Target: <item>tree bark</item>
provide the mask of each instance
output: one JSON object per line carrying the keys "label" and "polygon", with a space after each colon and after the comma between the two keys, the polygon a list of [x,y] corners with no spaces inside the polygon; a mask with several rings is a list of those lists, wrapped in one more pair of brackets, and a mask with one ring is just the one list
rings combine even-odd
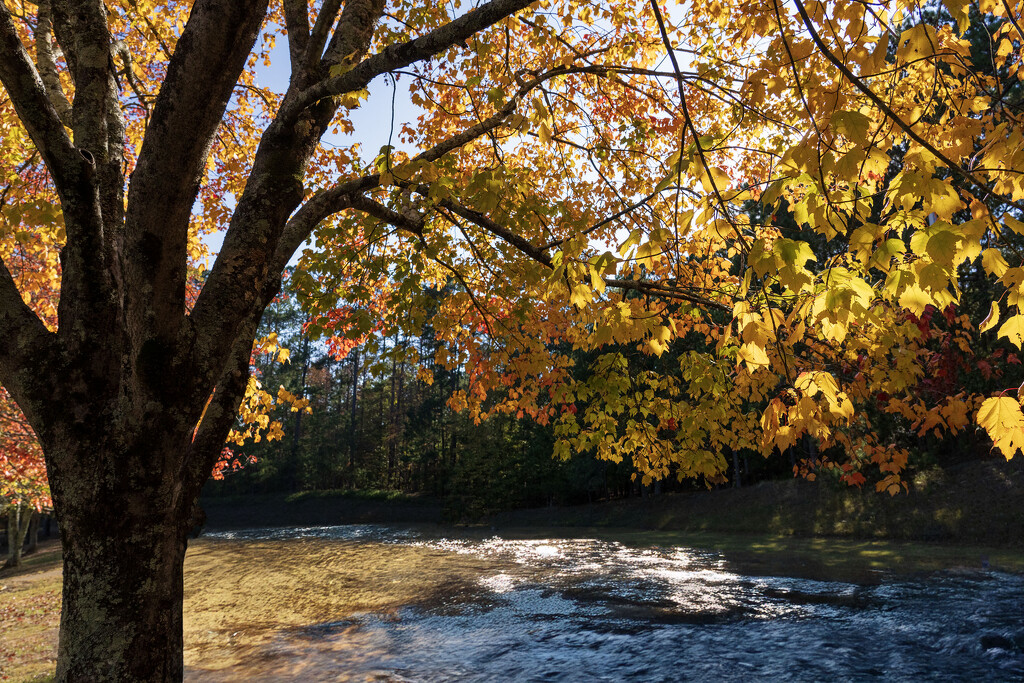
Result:
{"label": "tree bark", "polygon": [[64,573],[57,673],[57,681],[181,681],[183,674],[183,634],[182,630],[183,564],[186,547],[186,528],[172,511],[151,515],[128,514],[118,510],[95,510],[92,514],[80,508],[74,512],[64,511],[62,533]]}
{"label": "tree bark", "polygon": [[30,518],[27,534],[27,543],[24,550],[24,554],[27,555],[36,552],[38,548],[38,536],[40,519],[40,515],[37,511],[32,511]]}
{"label": "tree bark", "polygon": [[28,530],[31,517],[31,508],[25,505],[13,505],[8,508],[7,522],[8,534],[8,555],[4,568],[11,568],[20,566],[25,536]]}

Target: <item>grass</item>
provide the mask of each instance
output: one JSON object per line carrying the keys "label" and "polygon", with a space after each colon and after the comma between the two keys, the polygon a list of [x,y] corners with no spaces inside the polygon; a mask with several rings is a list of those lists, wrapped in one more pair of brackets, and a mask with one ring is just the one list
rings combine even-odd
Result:
{"label": "grass", "polygon": [[57,633],[59,619],[61,584],[59,543],[55,540],[42,543],[39,551],[23,558],[22,567],[0,570],[0,680],[21,681],[38,681],[53,680],[52,672],[55,664]]}
{"label": "grass", "polygon": [[343,499],[415,503],[423,502],[422,498],[395,490],[365,489],[356,490],[348,489],[332,489],[328,490],[304,491],[287,495],[284,499],[286,503],[294,503],[306,500],[329,499]]}

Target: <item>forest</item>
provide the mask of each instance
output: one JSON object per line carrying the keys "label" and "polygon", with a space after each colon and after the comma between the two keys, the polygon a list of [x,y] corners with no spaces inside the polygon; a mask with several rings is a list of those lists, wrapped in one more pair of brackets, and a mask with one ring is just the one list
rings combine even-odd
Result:
{"label": "forest", "polygon": [[[392,491],[440,498],[450,522],[473,522],[499,510],[728,487],[793,477],[895,497],[908,494],[916,473],[975,460],[1013,458],[1024,446],[1024,114],[1022,2],[1012,0],[715,2],[676,6],[596,0],[498,0],[423,4],[404,0],[195,0],[0,0],[0,489],[15,550],[42,510],[59,520],[62,573],[57,680],[179,680],[183,677],[184,568],[199,497],[303,491]],[[391,107],[360,119],[374,92],[390,93]],[[385,131],[387,144],[367,149],[363,141]],[[395,105],[400,90],[411,104],[406,116]]]}

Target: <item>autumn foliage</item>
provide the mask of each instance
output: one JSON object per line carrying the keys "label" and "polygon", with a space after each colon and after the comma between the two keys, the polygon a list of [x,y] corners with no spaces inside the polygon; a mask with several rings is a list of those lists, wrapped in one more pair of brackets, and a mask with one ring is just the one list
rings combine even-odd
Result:
{"label": "autumn foliage", "polygon": [[[1024,421],[1015,387],[1006,391],[993,379],[1024,343],[1019,248],[1022,220],[1019,5],[951,2],[938,6],[901,2],[878,8],[859,2],[697,4],[683,21],[652,5],[593,9],[551,1],[533,16],[505,22],[467,49],[402,75],[424,113],[401,132],[425,150],[473,124],[490,128],[458,156],[434,160],[384,149],[374,162],[382,177],[373,197],[395,212],[375,211],[370,223],[355,214],[318,229],[328,248],[303,257],[308,295],[325,330],[354,303],[393,313],[392,323],[417,328],[426,314],[417,292],[455,285],[429,322],[448,342],[433,361],[469,367],[469,386],[450,401],[480,419],[498,411],[557,425],[556,456],[582,451],[613,460],[630,457],[645,481],[672,475],[720,478],[730,448],[777,454],[812,439],[819,455],[796,467],[809,477],[833,468],[846,483],[899,492],[909,449],[875,422],[898,417],[904,434],[945,436],[981,426],[1008,459],[1024,441]],[[973,277],[993,299],[987,317],[959,307],[965,282]],[[959,385],[970,369],[986,376],[970,388]],[[1006,339],[995,353],[978,357],[981,347]],[[672,349],[673,367],[656,361]]]}
{"label": "autumn foliage", "polygon": [[[800,464],[805,475],[836,466],[846,482],[860,485],[873,467],[879,489],[898,490],[907,449],[878,439],[868,408],[904,418],[912,431],[942,435],[980,425],[1008,458],[1024,443],[1024,418],[1013,394],[984,395],[960,390],[954,380],[984,333],[1021,347],[1024,319],[1017,307],[1024,271],[1014,251],[1021,224],[1019,86],[1021,33],[1015,4],[988,1],[976,7],[952,0],[939,7],[900,1],[882,9],[858,2],[697,4],[683,18],[653,5],[591,5],[552,1],[498,23],[441,56],[393,74],[393,87],[408,88],[421,113],[416,121],[397,122],[393,136],[416,154],[385,146],[369,165],[352,146],[319,148],[307,172],[307,196],[319,197],[344,177],[374,172],[364,200],[319,224],[296,277],[308,295],[314,328],[326,331],[337,357],[389,325],[433,326],[448,343],[433,361],[470,366],[469,386],[451,401],[480,418],[498,411],[556,424],[559,454],[585,450],[612,460],[630,456],[645,480],[669,476],[720,477],[730,448],[779,453],[810,437],[824,456]],[[60,208],[30,141],[7,109],[3,150],[3,256],[37,315],[54,325],[63,233]],[[254,76],[284,32],[270,23],[248,62],[209,154],[188,241],[191,267],[199,274],[209,256],[201,236],[223,230],[232,218],[224,197],[241,195],[250,171],[249,154],[283,97]],[[112,5],[108,22],[118,37],[127,140],[141,140],[169,57],[188,16],[188,6]],[[298,400],[266,389],[251,378],[234,441],[282,435],[265,413],[275,400]],[[980,270],[996,283],[988,316],[980,321],[958,312],[962,273]],[[440,10],[382,24],[374,41],[382,46],[434,28],[451,18]],[[346,133],[366,90],[344,93],[333,129]],[[688,348],[675,367],[640,368],[626,356],[660,356],[682,344]],[[453,284],[427,321],[423,292]],[[1006,351],[976,365],[989,375],[1016,355]],[[579,349],[597,354],[584,369],[571,356]],[[287,23],[279,7],[269,16],[279,28]],[[40,39],[19,23],[25,43]],[[942,331],[929,323],[937,315],[948,319]],[[272,339],[254,353],[276,353]],[[216,472],[238,465],[226,455]],[[68,93],[73,85],[63,73],[58,84]],[[126,171],[136,162],[129,144]]]}

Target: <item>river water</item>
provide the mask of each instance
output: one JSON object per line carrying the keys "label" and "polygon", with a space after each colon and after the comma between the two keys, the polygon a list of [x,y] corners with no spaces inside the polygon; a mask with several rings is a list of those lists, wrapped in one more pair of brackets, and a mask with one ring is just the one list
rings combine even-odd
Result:
{"label": "river water", "polygon": [[[210,534],[221,542],[245,543],[288,538],[343,544],[348,551],[362,547],[379,556],[394,548],[424,548],[443,556],[479,558],[468,575],[438,593],[382,613],[363,612],[282,632],[261,653],[269,664],[258,680],[496,681],[862,681],[1024,681],[1024,576],[979,568],[905,576],[867,573],[843,580],[755,574],[717,552],[675,546],[626,544],[609,539],[577,538],[521,539],[429,529],[365,525],[295,529],[270,529]],[[227,671],[188,678],[206,681],[238,680]]]}

